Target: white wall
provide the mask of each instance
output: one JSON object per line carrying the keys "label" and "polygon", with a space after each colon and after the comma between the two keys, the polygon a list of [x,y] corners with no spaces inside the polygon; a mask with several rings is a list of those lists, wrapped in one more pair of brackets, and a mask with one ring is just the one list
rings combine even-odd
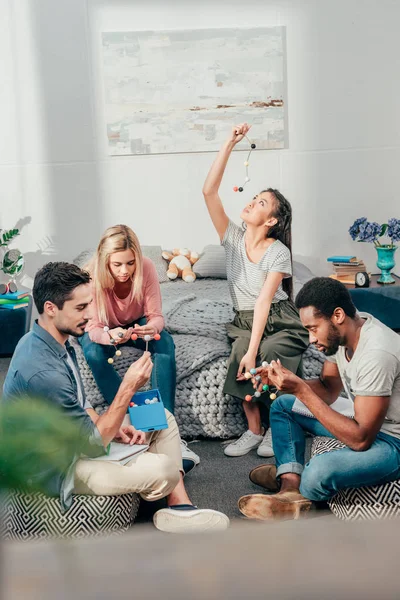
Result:
{"label": "white wall", "polygon": [[369,245],[355,245],[346,232],[355,217],[364,216],[382,222],[393,216],[400,217],[400,205],[397,196],[400,185],[400,77],[400,38],[398,34],[400,7],[398,0],[223,0],[147,0],[0,0],[0,133],[0,227],[13,227],[20,218],[28,218],[18,244],[27,255],[27,275],[32,276],[38,266],[53,257],[71,259],[82,249],[93,246],[106,226],[122,221],[134,227],[143,244],[186,245],[200,251],[205,244],[218,242],[202,202],[201,187],[214,153],[122,157],[108,157],[103,114],[100,31],[286,25],[287,33],[289,149],[252,153],[251,182],[242,195],[232,193],[232,186],[243,177],[243,153],[232,156],[221,192],[229,215],[237,219],[242,204],[255,192],[267,186],[277,186],[292,202],[294,213],[294,251],[319,273],[326,270],[325,257],[332,253],[357,253],[366,259],[370,268],[374,267],[374,249]]}

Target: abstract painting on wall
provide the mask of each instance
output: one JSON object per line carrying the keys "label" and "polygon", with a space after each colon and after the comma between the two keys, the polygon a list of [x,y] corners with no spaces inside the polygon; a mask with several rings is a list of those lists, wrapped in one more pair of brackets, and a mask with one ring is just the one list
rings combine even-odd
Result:
{"label": "abstract painting on wall", "polygon": [[218,149],[233,124],[246,121],[252,124],[251,137],[259,149],[278,149],[286,147],[286,102],[285,27],[268,28],[181,30],[159,32],[108,32],[102,34],[105,108],[109,155],[124,155],[214,151]]}

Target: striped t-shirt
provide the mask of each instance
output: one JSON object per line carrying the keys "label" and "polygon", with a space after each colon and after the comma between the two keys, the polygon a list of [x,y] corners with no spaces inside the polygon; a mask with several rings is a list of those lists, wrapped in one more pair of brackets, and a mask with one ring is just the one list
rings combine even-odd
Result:
{"label": "striped t-shirt", "polygon": [[[277,272],[284,273],[286,278],[292,276],[291,254],[288,248],[278,239],[269,246],[258,263],[251,262],[248,257],[245,246],[245,230],[230,221],[221,243],[226,249],[227,278],[234,308],[238,310],[253,310],[267,276],[269,272]],[[280,283],[272,301],[274,303],[288,298]]]}

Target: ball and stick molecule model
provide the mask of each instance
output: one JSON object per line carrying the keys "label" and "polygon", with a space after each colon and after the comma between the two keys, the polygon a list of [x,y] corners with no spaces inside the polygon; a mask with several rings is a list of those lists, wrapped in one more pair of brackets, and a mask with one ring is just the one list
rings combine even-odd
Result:
{"label": "ball and stick molecule model", "polygon": [[[146,342],[146,346],[145,351],[148,351],[148,344],[152,339],[156,341],[160,340],[161,334],[157,333],[152,336],[147,334],[142,336],[134,332],[131,336],[132,341],[136,341],[138,338],[142,338]],[[104,326],[103,330],[108,334],[110,339],[110,343],[115,346],[117,344],[117,340],[114,339],[110,333],[108,326]],[[115,353],[114,357],[108,358],[108,363],[113,365],[115,357],[121,356],[121,350],[117,349]],[[125,336],[121,331],[117,336],[121,339]]]}
{"label": "ball and stick molecule model", "polygon": [[250,180],[248,168],[249,166],[249,161],[251,154],[254,149],[256,149],[256,144],[251,142],[247,136],[245,135],[246,140],[248,141],[250,145],[250,149],[248,153],[248,155],[244,163],[246,175],[245,176],[245,180],[242,186],[234,186],[233,189],[234,192],[243,192],[245,186]]}
{"label": "ball and stick molecule model", "polygon": [[161,337],[159,333],[157,333],[152,336],[148,334],[141,336],[135,333],[134,332],[131,336],[131,340],[135,341],[140,337],[146,342],[146,346],[145,350],[147,353],[148,349],[148,344],[152,339],[156,341],[160,340],[160,336]]}
{"label": "ball and stick molecule model", "polygon": [[[152,399],[148,398],[145,399],[144,404],[147,405],[158,403],[159,401],[157,397],[153,397]],[[139,406],[132,401],[131,401],[129,406],[131,407],[135,407]]]}
{"label": "ball and stick molecule model", "polygon": [[[104,326],[104,332],[108,333],[110,339],[110,343],[114,346],[117,342],[118,341],[114,339],[110,333],[109,328],[108,326]],[[121,356],[121,350],[117,349],[114,355],[118,357]],[[109,364],[113,364],[114,360],[115,359],[111,357],[107,359]],[[124,334],[120,333],[119,333],[119,337],[122,338]]]}
{"label": "ball and stick molecule model", "polygon": [[[246,372],[244,376],[246,379],[250,379],[253,377],[257,382],[261,380],[261,376],[256,374],[256,369],[251,369],[250,372]],[[249,394],[245,396],[245,401],[250,402],[255,398],[260,398],[262,392],[257,390],[256,390],[253,395]],[[266,392],[270,390],[270,386],[266,384],[262,385],[262,391]],[[277,396],[273,391],[269,395],[271,401],[275,400]],[[264,369],[270,365],[265,361],[261,364]]]}

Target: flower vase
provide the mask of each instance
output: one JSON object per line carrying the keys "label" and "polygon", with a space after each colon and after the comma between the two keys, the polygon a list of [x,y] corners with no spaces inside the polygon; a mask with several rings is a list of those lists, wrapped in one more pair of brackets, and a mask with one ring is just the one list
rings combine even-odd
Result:
{"label": "flower vase", "polygon": [[395,251],[397,250],[397,246],[376,246],[377,256],[378,254],[377,266],[381,271],[381,275],[379,279],[378,278],[378,283],[383,284],[391,284],[395,283],[395,279],[392,276],[390,272],[396,264],[394,258]]}

